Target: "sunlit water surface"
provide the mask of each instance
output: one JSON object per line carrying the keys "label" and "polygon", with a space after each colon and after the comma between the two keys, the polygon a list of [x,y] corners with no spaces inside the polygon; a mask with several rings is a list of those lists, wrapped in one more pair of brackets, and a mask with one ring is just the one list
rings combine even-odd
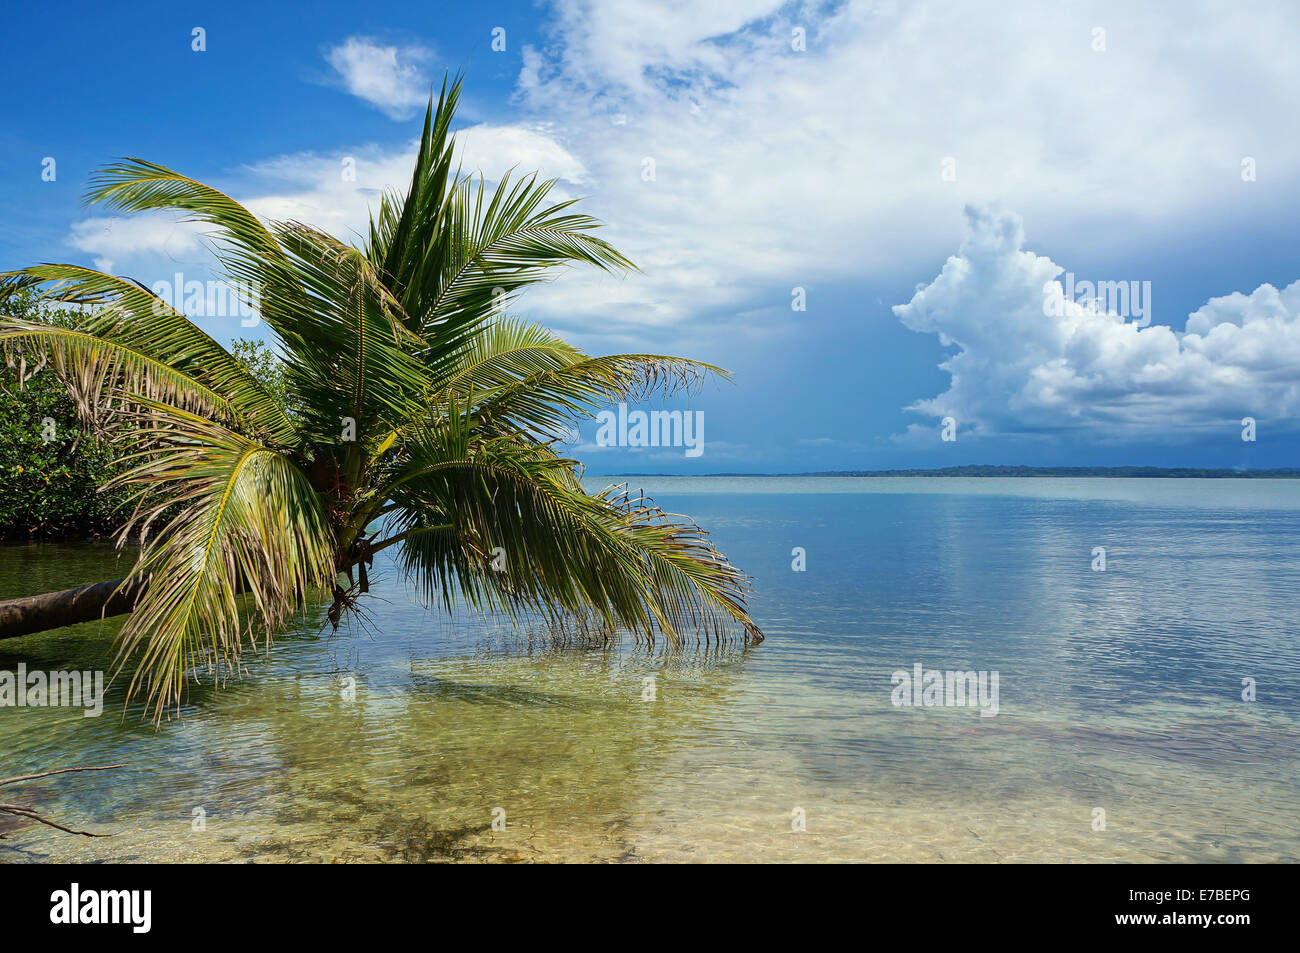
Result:
{"label": "sunlit water surface", "polygon": [[[1300,858],[1300,612],[1300,481],[1036,479],[634,478],[668,510],[691,514],[754,579],[753,613],[768,636],[758,648],[690,647],[678,656],[625,644],[598,648],[556,645],[546,633],[511,633],[425,609],[390,566],[377,564],[371,631],[329,633],[318,618],[282,638],[236,682],[194,690],[180,716],[156,729],[123,705],[121,680],[110,687],[101,718],[85,718],[79,709],[0,708],[0,776],[74,765],[129,762],[114,772],[60,776],[3,792],[63,822],[112,836],[88,840],[16,820],[0,820],[0,860],[371,861],[668,861],[1294,861]],[[0,598],[114,577],[111,549],[44,545],[0,548]],[[999,714],[983,718],[975,708],[894,707],[890,674],[914,667],[999,672]],[[111,668],[112,622],[0,642],[0,669]],[[1092,571],[1096,546],[1107,549],[1106,572]],[[806,572],[791,570],[793,548],[806,551]],[[1257,701],[1242,701],[1243,678],[1255,679]]]}

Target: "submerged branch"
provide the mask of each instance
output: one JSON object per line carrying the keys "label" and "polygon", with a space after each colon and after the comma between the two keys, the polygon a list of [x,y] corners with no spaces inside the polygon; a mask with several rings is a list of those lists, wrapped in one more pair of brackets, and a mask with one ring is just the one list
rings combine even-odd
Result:
{"label": "submerged branch", "polygon": [[[0,803],[0,814],[7,814],[32,820],[68,833],[89,837],[108,836],[71,828],[43,816],[32,808],[22,805]],[[87,766],[58,769],[0,779],[0,786],[34,780],[60,774],[89,771],[101,771],[124,767],[127,763],[119,763],[102,766]]]}

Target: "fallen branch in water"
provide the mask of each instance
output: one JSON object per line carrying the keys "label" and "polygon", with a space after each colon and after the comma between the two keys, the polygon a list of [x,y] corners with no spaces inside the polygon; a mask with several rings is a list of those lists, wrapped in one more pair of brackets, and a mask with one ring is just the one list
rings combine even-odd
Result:
{"label": "fallen branch in water", "polygon": [[[0,814],[9,814],[14,816],[27,818],[68,833],[91,837],[108,836],[70,828],[42,816],[33,809],[27,806],[0,803]],[[102,766],[89,766],[66,768],[0,779],[0,786],[34,780],[60,774],[87,771],[102,771],[126,766],[126,762]],[[5,836],[0,833],[0,839]]]}

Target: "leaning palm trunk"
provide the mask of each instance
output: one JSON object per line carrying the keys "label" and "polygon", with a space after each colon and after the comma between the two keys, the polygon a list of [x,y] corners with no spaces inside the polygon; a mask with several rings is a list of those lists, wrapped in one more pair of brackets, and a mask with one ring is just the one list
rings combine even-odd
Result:
{"label": "leaning palm trunk", "polygon": [[0,601],[0,639],[16,637],[59,627],[130,613],[143,587],[139,579],[129,578],[86,585],[44,594]]}
{"label": "leaning palm trunk", "polygon": [[236,670],[243,646],[263,643],[311,605],[325,604],[335,625],[369,589],[368,567],[375,554],[391,547],[398,566],[433,599],[515,619],[527,616],[677,644],[694,632],[708,639],[762,639],[746,610],[747,582],[698,527],[619,487],[588,493],[577,462],[557,453],[557,435],[609,402],[687,389],[721,368],[654,353],[591,357],[542,328],[504,316],[516,294],[569,263],[619,272],[632,264],[593,233],[597,221],[546,200],[553,183],[504,177],[495,190],[453,169],[452,117],[460,90],[456,81],[427,112],[411,187],[378,202],[363,249],[297,222],[263,222],[226,195],[156,164],[128,159],[95,175],[89,198],[121,210],[176,209],[211,229],[226,279],[244,289],[285,357],[288,402],[277,402],[224,347],[138,283],[71,265],[40,265],[8,276],[13,284],[95,309],[81,328],[65,329],[12,319],[0,319],[0,344],[64,381],[87,422],[120,443],[127,470],[114,481],[134,492],[135,510],[121,537],[142,540],[130,578],[139,591],[120,636],[120,661],[136,660],[129,692],[147,694],[158,714],[178,700],[198,659],[217,672]]}

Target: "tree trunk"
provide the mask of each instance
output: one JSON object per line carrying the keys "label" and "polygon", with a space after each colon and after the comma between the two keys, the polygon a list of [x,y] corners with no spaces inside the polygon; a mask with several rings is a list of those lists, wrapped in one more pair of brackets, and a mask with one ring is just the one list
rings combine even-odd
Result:
{"label": "tree trunk", "polygon": [[45,630],[132,612],[142,586],[139,580],[114,593],[124,580],[119,579],[48,593],[0,601],[0,639],[16,637]]}

